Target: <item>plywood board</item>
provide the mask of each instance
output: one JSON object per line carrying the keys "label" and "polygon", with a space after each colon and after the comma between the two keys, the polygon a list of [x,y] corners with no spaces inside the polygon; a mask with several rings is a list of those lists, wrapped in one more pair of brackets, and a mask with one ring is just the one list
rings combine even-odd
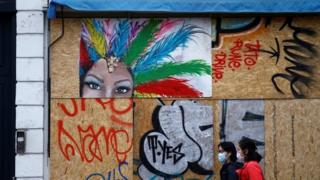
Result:
{"label": "plywood board", "polygon": [[[197,83],[205,81],[194,80],[188,81],[194,87],[199,87],[200,91],[206,91],[203,96],[210,96],[207,91],[213,90],[212,94],[215,99],[252,99],[261,98],[265,99],[274,98],[293,98],[298,97],[315,98],[320,96],[320,66],[318,60],[319,33],[320,27],[317,22],[317,16],[308,16],[306,17],[295,17],[292,19],[286,17],[272,18],[244,18],[240,19],[232,18],[221,18],[219,17],[212,19],[213,25],[212,34],[213,38],[212,61],[213,63],[212,68],[213,88],[203,88]],[[65,19],[64,37],[58,41],[50,48],[51,74],[51,89],[52,97],[60,98],[80,97],[79,59],[80,57],[80,19]],[[61,27],[60,20],[51,21],[51,39],[58,37],[61,31]],[[205,50],[197,53],[205,59],[211,55],[206,55]],[[143,95],[145,97],[157,96],[149,92]],[[140,97],[141,95],[138,91],[135,95]],[[198,52],[199,48],[193,48]],[[166,70],[161,72],[170,72]]]}
{"label": "plywood board", "polygon": [[213,48],[212,52],[213,72],[213,97],[216,99],[249,99],[290,98],[316,98],[320,97],[320,72],[319,53],[320,37],[319,33],[320,29],[319,16],[307,16],[290,18],[286,17],[238,18],[214,18],[213,23]]}
{"label": "plywood board", "polygon": [[318,167],[320,166],[320,155],[319,150],[320,144],[317,140],[320,136],[320,122],[318,117],[320,116],[320,100],[314,99],[309,100],[296,100],[266,101],[265,104],[266,114],[265,118],[266,130],[266,179],[284,180],[297,179],[320,179],[320,172]]}
{"label": "plywood board", "polygon": [[[214,102],[209,100],[202,100],[197,102],[185,100],[177,100],[171,106],[172,100],[165,101],[161,101],[154,99],[135,100],[134,114],[135,116],[134,137],[134,169],[135,179],[163,179],[169,177],[175,179],[187,178],[200,179],[211,179],[213,168],[213,135],[214,131],[213,118],[213,106]],[[193,167],[187,164],[193,162]]]}
{"label": "plywood board", "polygon": [[54,180],[59,179],[63,180],[78,179],[85,179],[89,180],[102,179],[132,179],[133,131],[133,104],[132,100],[88,99],[51,99],[50,158],[50,178]]}
{"label": "plywood board", "polygon": [[[50,67],[51,89],[51,98],[75,98],[80,97],[79,84],[79,75],[78,77],[79,69],[78,62],[79,56],[80,28],[79,24],[79,20],[73,19],[65,19],[64,29],[64,33],[61,39],[51,46],[50,51]],[[50,20],[50,38],[52,41],[57,39],[61,35],[62,31],[62,23],[60,19]]]}
{"label": "plywood board", "polygon": [[[64,28],[64,35],[50,48],[51,74],[51,94],[53,98],[77,98],[81,97],[90,98],[129,97],[133,96],[138,97],[211,97],[212,93],[211,62],[211,20],[207,18],[183,18],[149,19],[145,18],[135,19],[123,19],[98,18],[94,19],[65,19]],[[51,22],[51,39],[58,37],[61,30],[61,23],[58,19]]]}
{"label": "plywood board", "polygon": [[220,104],[222,106],[221,111],[219,115],[220,129],[220,141],[226,141],[233,142],[236,147],[238,146],[238,142],[244,137],[248,138],[254,141],[257,147],[257,152],[264,158],[260,162],[260,166],[264,167],[265,136],[264,131],[265,133],[264,122],[264,100],[222,100]]}

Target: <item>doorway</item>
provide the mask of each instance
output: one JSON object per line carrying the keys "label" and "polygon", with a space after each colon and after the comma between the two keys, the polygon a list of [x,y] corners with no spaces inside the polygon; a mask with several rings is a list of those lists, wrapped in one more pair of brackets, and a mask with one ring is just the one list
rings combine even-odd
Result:
{"label": "doorway", "polygon": [[9,11],[4,12],[0,10],[0,147],[0,175],[1,179],[11,179],[14,177],[15,169],[15,89],[16,79],[15,75],[16,71],[15,69],[16,47],[16,12],[7,12]]}

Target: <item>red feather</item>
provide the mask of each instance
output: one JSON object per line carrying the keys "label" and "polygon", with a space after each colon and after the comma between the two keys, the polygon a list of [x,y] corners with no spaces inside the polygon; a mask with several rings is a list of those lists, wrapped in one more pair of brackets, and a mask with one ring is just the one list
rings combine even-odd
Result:
{"label": "red feather", "polygon": [[184,79],[168,78],[160,81],[153,81],[148,83],[142,84],[136,87],[135,90],[139,93],[144,94],[142,93],[152,94],[156,94],[165,97],[201,97],[202,93],[195,89],[191,86],[187,84],[187,80]]}
{"label": "red feather", "polygon": [[89,67],[91,67],[93,63],[90,59],[88,55],[88,53],[83,40],[81,37],[80,46],[80,67],[81,67],[87,70],[91,68]]}

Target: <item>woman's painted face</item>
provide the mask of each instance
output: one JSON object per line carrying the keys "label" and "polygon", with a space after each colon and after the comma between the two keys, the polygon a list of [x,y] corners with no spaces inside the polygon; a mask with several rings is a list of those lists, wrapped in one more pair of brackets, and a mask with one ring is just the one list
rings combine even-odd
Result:
{"label": "woman's painted face", "polygon": [[117,62],[117,67],[115,67],[113,72],[109,72],[107,67],[107,63],[104,59],[100,59],[99,61],[94,64],[84,77],[82,89],[82,97],[92,98],[117,97],[131,97],[133,92],[133,82],[131,74],[128,70],[126,65],[121,62]]}

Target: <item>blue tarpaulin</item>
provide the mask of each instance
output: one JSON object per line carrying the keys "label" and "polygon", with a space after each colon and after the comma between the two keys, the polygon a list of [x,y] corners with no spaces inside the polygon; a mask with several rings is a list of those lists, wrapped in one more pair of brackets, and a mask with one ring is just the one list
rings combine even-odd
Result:
{"label": "blue tarpaulin", "polygon": [[55,17],[56,6],[59,5],[65,6],[75,10],[83,11],[106,12],[144,12],[183,13],[258,13],[316,13],[320,12],[320,0],[51,0],[49,5],[48,14],[49,18]]}

